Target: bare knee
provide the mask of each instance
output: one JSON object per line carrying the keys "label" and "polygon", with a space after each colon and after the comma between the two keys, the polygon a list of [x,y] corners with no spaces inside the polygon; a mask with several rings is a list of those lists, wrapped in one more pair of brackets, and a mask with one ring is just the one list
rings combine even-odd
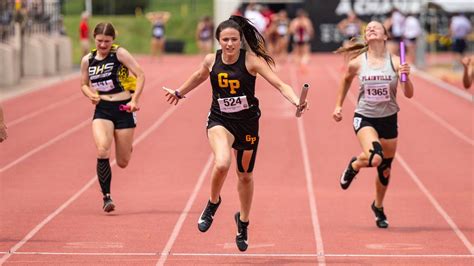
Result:
{"label": "bare knee", "polygon": [[116,162],[117,160],[117,165],[121,168],[126,168],[128,166],[129,162],[129,160],[123,159],[117,159]]}
{"label": "bare knee", "polygon": [[226,158],[216,158],[215,161],[214,169],[219,173],[220,173],[224,174],[228,172],[229,168],[230,168],[231,160]]}
{"label": "bare knee", "polygon": [[371,165],[373,167],[377,167],[381,165],[383,160],[383,158],[381,156],[377,155],[376,155],[372,158]]}
{"label": "bare knee", "polygon": [[98,158],[107,158],[109,157],[110,149],[105,147],[98,147],[97,150],[97,154]]}
{"label": "bare knee", "polygon": [[253,177],[252,173],[247,173],[237,172],[238,178],[239,178],[239,182],[243,184],[248,184],[252,182],[253,181]]}

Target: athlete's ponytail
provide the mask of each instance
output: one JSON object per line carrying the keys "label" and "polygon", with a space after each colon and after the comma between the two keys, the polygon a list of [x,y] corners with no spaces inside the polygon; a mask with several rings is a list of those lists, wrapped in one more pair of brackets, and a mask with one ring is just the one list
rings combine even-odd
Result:
{"label": "athlete's ponytail", "polygon": [[216,39],[219,41],[220,32],[227,28],[233,28],[239,31],[242,42],[247,44],[250,49],[259,57],[262,57],[266,61],[268,65],[275,65],[273,58],[268,54],[265,48],[265,40],[263,36],[259,32],[251,23],[248,19],[240,16],[233,15],[227,20],[219,24],[216,30]]}
{"label": "athlete's ponytail", "polygon": [[352,38],[351,40],[352,44],[351,44],[347,47],[341,47],[337,49],[334,53],[345,54],[349,59],[353,59],[360,55],[361,54],[365,53],[368,49],[368,44],[366,43],[358,42]]}

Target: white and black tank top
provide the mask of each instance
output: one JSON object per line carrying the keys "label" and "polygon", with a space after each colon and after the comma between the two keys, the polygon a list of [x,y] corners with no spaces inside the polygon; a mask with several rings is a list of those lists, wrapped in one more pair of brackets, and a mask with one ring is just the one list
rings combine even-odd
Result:
{"label": "white and black tank top", "polygon": [[367,52],[362,56],[361,69],[358,76],[360,86],[359,91],[358,103],[355,112],[367,117],[375,118],[386,117],[397,113],[400,109],[397,103],[396,98],[398,75],[392,63],[391,57],[388,52],[385,57],[385,62],[381,68],[373,68],[368,66]]}

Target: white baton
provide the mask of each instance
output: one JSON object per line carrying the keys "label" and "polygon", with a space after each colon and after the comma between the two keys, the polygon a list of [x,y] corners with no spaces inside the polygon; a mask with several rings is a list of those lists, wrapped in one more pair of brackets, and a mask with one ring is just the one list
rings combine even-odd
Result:
{"label": "white baton", "polygon": [[296,111],[296,117],[300,117],[303,111],[304,106],[303,108],[302,106],[305,102],[306,98],[310,85],[306,83],[305,83],[302,88],[300,96],[300,99],[298,107]]}

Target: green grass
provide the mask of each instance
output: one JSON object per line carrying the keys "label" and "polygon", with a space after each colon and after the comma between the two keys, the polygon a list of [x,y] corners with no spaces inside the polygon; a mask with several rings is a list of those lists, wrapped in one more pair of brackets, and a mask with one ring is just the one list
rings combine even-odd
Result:
{"label": "green grass", "polygon": [[[195,32],[196,26],[200,18],[205,15],[213,15],[213,0],[152,0],[149,8],[142,13],[152,11],[170,11],[171,17],[166,27],[166,35],[168,40],[180,40],[185,42],[185,53],[190,54],[197,53],[198,51],[195,41]],[[89,20],[89,25],[91,34],[95,25],[100,22],[112,22],[118,33],[116,42],[124,47],[132,53],[137,54],[149,54],[150,50],[151,25],[143,14],[138,14],[135,16],[92,16]],[[80,14],[83,8],[83,1],[66,1],[64,8],[66,15],[64,15],[64,24],[68,35],[71,39],[73,44],[73,60],[74,64],[79,64],[81,55],[79,43],[79,36],[78,27],[80,20]],[[91,46],[93,46],[93,41],[91,36]]]}

